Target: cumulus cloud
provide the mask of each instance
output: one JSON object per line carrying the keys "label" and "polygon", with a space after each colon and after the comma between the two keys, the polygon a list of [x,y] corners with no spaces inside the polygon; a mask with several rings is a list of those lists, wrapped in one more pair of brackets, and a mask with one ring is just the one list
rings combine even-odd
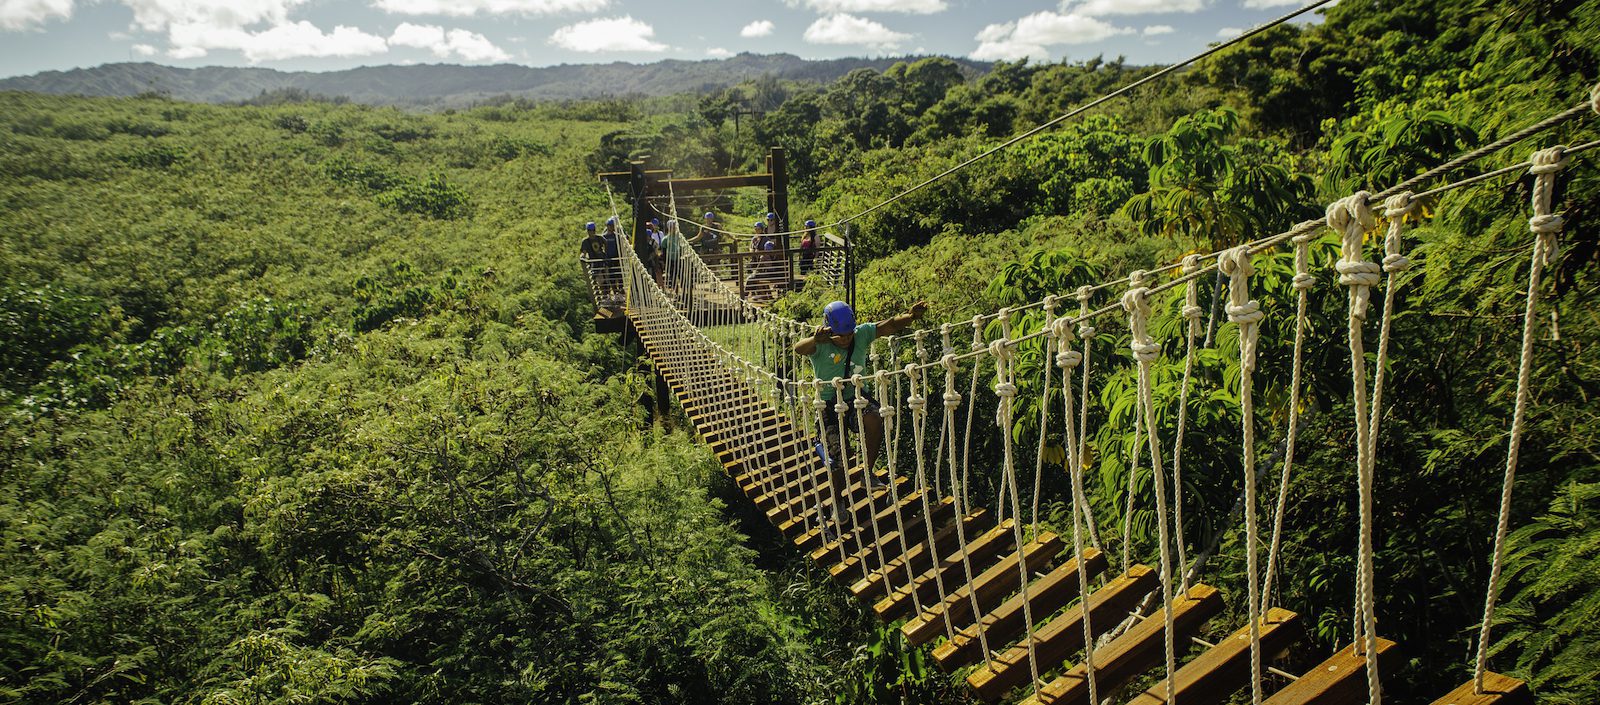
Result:
{"label": "cumulus cloud", "polygon": [[912,35],[895,31],[877,22],[847,14],[839,13],[820,18],[811,24],[803,34],[803,40],[814,44],[859,45],[880,49],[893,49],[910,39]]}
{"label": "cumulus cloud", "polygon": [[[1112,15],[1167,14],[1176,13],[1193,13],[1205,9],[1209,0],[1062,0],[1060,7],[1061,13],[1093,17]],[[1301,0],[1287,0],[1292,3]],[[1277,0],[1257,0],[1271,2]]]}
{"label": "cumulus cloud", "polygon": [[74,0],[0,0],[0,30],[16,31],[35,28],[52,19],[70,19],[74,6]]}
{"label": "cumulus cloud", "polygon": [[774,31],[775,27],[774,23],[769,20],[757,20],[750,23],[741,29],[740,36],[746,38],[751,38],[768,36]]}
{"label": "cumulus cloud", "polygon": [[276,26],[287,24],[290,8],[306,3],[306,0],[121,0],[133,13],[135,26],[143,30],[157,32],[179,25],[215,28],[221,30],[238,29],[262,23]]}
{"label": "cumulus cloud", "polygon": [[1238,36],[1244,33],[1245,29],[1234,27],[1223,27],[1217,33],[1217,37],[1225,39],[1230,39]]}
{"label": "cumulus cloud", "polygon": [[1303,0],[1243,0],[1242,7],[1249,9],[1265,9],[1302,4]]}
{"label": "cumulus cloud", "polygon": [[1115,26],[1096,18],[1077,14],[1043,11],[1026,16],[1014,22],[987,25],[976,37],[981,45],[969,55],[976,60],[1016,60],[1028,58],[1038,61],[1050,60],[1049,46],[1093,43],[1118,35],[1133,33],[1134,29]]}
{"label": "cumulus cloud", "polygon": [[941,12],[947,9],[947,2],[943,0],[785,0],[790,7],[803,7],[825,13],[848,13],[852,12],[930,14]]}
{"label": "cumulus cloud", "polygon": [[1169,25],[1151,25],[1143,28],[1142,33],[1145,36],[1154,36],[1175,33],[1175,28]]}
{"label": "cumulus cloud", "polygon": [[132,51],[140,56],[147,57],[153,56],[158,52],[157,48],[152,45],[146,44],[134,44],[131,48]]}
{"label": "cumulus cloud", "polygon": [[596,12],[610,7],[610,0],[372,0],[372,6],[389,13],[408,15],[435,15],[460,17],[479,15],[511,15],[534,16],[567,13],[581,13]]}
{"label": "cumulus cloud", "polygon": [[239,28],[222,28],[194,23],[173,24],[168,31],[171,46],[167,54],[174,59],[189,59],[202,57],[214,50],[237,50],[250,62],[305,58],[348,57],[381,54],[389,50],[385,39],[350,26],[337,26],[330,32],[324,32],[309,22],[301,21],[274,25],[264,31],[254,32]]}
{"label": "cumulus cloud", "polygon": [[558,28],[549,38],[549,44],[574,51],[589,53],[608,52],[660,52],[668,50],[669,46],[653,40],[654,30],[651,25],[628,16],[590,20]]}
{"label": "cumulus cloud", "polygon": [[510,58],[508,54],[489,41],[484,35],[460,29],[447,30],[438,26],[401,23],[388,40],[389,46],[401,46],[427,49],[440,59],[455,56],[469,62],[504,61]]}
{"label": "cumulus cloud", "polygon": [[706,54],[708,57],[720,59],[730,57],[734,55],[730,50],[719,47],[714,47],[706,50]]}

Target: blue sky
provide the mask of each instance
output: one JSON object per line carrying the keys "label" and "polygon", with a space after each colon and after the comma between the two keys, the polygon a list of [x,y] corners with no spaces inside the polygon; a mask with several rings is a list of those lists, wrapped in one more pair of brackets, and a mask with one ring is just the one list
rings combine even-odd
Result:
{"label": "blue sky", "polygon": [[554,65],[558,64],[717,58],[741,52],[790,53],[809,58],[938,53],[982,59],[1076,60],[1124,55],[1133,63],[1167,63],[1183,58],[1220,39],[1299,7],[1305,0],[283,0],[0,0],[0,77],[132,60],[188,67],[219,65],[321,71],[368,65],[421,63]]}

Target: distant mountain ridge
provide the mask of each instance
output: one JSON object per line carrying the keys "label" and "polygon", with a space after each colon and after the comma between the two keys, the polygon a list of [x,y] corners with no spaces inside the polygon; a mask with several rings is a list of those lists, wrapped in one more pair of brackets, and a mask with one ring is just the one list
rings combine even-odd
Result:
{"label": "distant mountain ridge", "polygon": [[[112,63],[91,68],[44,72],[0,80],[0,90],[92,96],[131,96],[155,91],[183,101],[219,103],[246,101],[267,92],[297,89],[330,97],[343,96],[354,102],[383,105],[454,107],[496,96],[557,100],[629,95],[660,96],[711,90],[770,75],[782,79],[830,82],[857,68],[886,69],[896,62],[923,57],[856,58],[809,60],[788,54],[740,54],[729,58],[694,61],[670,59],[652,63],[567,64],[540,68],[515,65],[465,66],[444,64],[375,66],[328,72],[285,72],[267,68],[208,67],[189,69],[149,63]],[[956,62],[973,75],[988,71],[990,64],[955,58]]]}

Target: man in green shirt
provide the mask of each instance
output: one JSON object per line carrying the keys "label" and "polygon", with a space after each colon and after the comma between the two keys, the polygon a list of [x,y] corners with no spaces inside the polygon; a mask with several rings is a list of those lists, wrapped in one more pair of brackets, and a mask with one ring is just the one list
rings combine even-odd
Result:
{"label": "man in green shirt", "polygon": [[[829,457],[830,487],[837,491],[848,486],[843,454],[847,435],[857,427],[854,385],[848,381],[853,374],[867,374],[867,361],[871,345],[878,337],[897,334],[923,315],[929,307],[927,301],[917,301],[908,312],[883,321],[857,324],[852,308],[841,301],[834,301],[823,308],[824,325],[818,327],[813,335],[796,343],[793,351],[810,359],[816,378],[822,381],[821,397],[831,403],[822,415]],[[878,402],[863,391],[868,403],[859,420],[864,436],[865,469],[870,482],[870,471],[876,461],[883,434]],[[840,416],[834,409],[835,392],[831,384],[834,379],[846,380],[841,395],[850,408],[845,412],[843,429],[839,427]],[[859,456],[852,456],[851,460],[861,462]],[[835,501],[835,513],[840,512]]]}

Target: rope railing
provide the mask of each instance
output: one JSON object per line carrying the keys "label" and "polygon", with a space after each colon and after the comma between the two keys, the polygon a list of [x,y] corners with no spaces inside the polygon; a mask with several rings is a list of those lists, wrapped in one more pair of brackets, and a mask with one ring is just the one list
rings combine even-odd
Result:
{"label": "rope railing", "polygon": [[[1087,603],[1091,587],[1082,565],[1089,546],[1104,552],[1103,527],[1123,552],[1126,572],[1138,551],[1159,560],[1159,596],[1164,626],[1165,702],[1176,703],[1177,636],[1174,608],[1189,592],[1182,471],[1201,310],[1196,284],[1211,272],[1227,278],[1226,321],[1238,329],[1238,402],[1251,702],[1262,703],[1264,673],[1288,675],[1263,662],[1262,629],[1273,601],[1300,416],[1303,352],[1309,332],[1310,246],[1330,230],[1340,238],[1340,256],[1331,266],[1348,292],[1344,330],[1349,351],[1355,436],[1352,449],[1359,519],[1353,632],[1355,653],[1365,658],[1369,704],[1380,705],[1373,502],[1393,318],[1408,262],[1402,245],[1422,200],[1528,169],[1535,176],[1532,258],[1514,412],[1484,615],[1475,662],[1475,682],[1482,688],[1508,527],[1511,493],[1527,410],[1531,346],[1543,270],[1551,266],[1562,222],[1551,200],[1555,177],[1578,154],[1600,147],[1600,140],[1539,152],[1527,162],[1461,178],[1417,193],[1409,190],[1600,108],[1600,86],[1589,100],[1373,194],[1359,191],[1328,206],[1326,217],[1210,254],[1187,255],[1180,261],[925,330],[890,337],[871,354],[872,370],[832,380],[819,380],[794,345],[814,334],[809,325],[773,314],[719,276],[684,240],[673,202],[659,255],[649,261],[622,247],[615,275],[591,267],[590,279],[596,300],[616,295],[608,282],[617,277],[629,315],[663,355],[679,366],[706,359],[731,388],[707,396],[733,447],[757,455],[769,452],[771,421],[740,407],[754,399],[803,434],[829,436],[830,417],[841,438],[838,461],[847,469],[861,468],[860,482],[828,472],[757,474],[762,490],[798,507],[807,530],[828,531],[825,547],[920,616],[966,600],[976,621],[983,609],[972,591],[963,596],[946,584],[947,568],[971,586],[979,572],[969,557],[973,546],[1003,533],[1020,556],[1039,521],[1049,451],[1061,449],[1079,599]],[[1128,464],[1122,529],[1097,522],[1084,484],[1090,433],[1091,378],[1115,371],[1091,366],[1097,322],[1122,312],[1135,384],[1135,439]],[[1258,464],[1253,386],[1263,309],[1249,294],[1256,257],[1288,244],[1294,246],[1294,332],[1287,430],[1280,454]],[[1165,292],[1173,292],[1183,359],[1175,425],[1159,414],[1151,377],[1164,345],[1151,335],[1150,318]],[[842,442],[848,424],[865,439],[865,413],[879,401],[889,474],[884,488],[873,487],[869,448]],[[1055,664],[1042,663],[1036,652],[1029,569],[1019,557],[1015,589],[1022,597],[1027,676],[1036,694]],[[1024,371],[1040,376],[1036,438],[1018,431],[1019,380]],[[1257,475],[1280,469],[1262,567]],[[941,558],[935,518],[945,494],[954,509],[958,564]],[[1095,632],[1085,611],[1082,626],[1091,702],[1100,697],[1094,662]],[[987,490],[997,528],[981,537],[969,534],[966,519],[977,512]],[[1374,360],[1368,363],[1366,325],[1375,302],[1372,287],[1383,288]],[[1155,513],[1154,544],[1135,546],[1134,511]],[[1381,261],[1368,260],[1366,239],[1385,223]],[[985,631],[975,632],[988,671],[1001,670]],[[919,573],[912,565],[913,544],[924,546],[931,568]],[[1053,418],[1053,363],[1060,373],[1061,418]],[[999,472],[973,476],[975,436],[979,462],[994,460]],[[1095,308],[1096,293],[1127,286],[1115,301]],[[901,469],[911,473],[911,495],[902,496],[895,480]],[[992,409],[997,430],[993,436],[973,418]],[[879,499],[892,503],[892,523],[878,524]],[[1057,315],[1060,303],[1076,298],[1079,310]],[[1025,318],[1039,327],[1019,335],[1015,329]],[[959,629],[947,620],[941,627],[953,642]],[[1129,618],[1113,637],[1139,622]]]}

